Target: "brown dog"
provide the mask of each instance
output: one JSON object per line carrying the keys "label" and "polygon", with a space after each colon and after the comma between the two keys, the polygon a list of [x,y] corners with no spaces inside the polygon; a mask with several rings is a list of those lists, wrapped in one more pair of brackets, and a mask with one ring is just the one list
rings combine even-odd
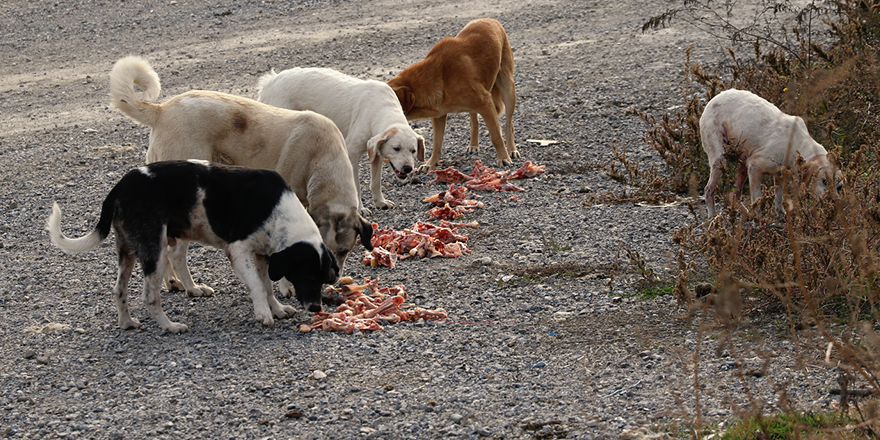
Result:
{"label": "brown dog", "polygon": [[[470,142],[467,152],[479,152],[477,113],[483,118],[496,151],[499,166],[512,165],[512,158],[520,157],[513,139],[512,115],[516,104],[516,93],[513,78],[514,61],[512,51],[503,27],[496,19],[482,18],[469,22],[456,37],[445,37],[437,43],[423,60],[405,69],[388,82],[396,94],[408,120],[432,118],[433,128],[433,145],[431,157],[427,163],[420,166],[420,171],[436,170],[440,158],[447,113],[470,112],[471,133]],[[502,138],[499,116],[506,109],[505,139]]]}

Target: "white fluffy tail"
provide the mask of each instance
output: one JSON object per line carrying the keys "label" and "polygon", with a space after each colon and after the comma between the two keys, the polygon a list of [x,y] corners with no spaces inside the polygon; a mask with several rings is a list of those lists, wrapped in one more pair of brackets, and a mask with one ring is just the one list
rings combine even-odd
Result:
{"label": "white fluffy tail", "polygon": [[102,232],[97,229],[82,237],[72,239],[67,237],[62,234],[60,228],[61,217],[62,213],[56,201],[53,205],[52,213],[48,218],[46,227],[53,243],[66,253],[77,254],[85,252],[95,248],[106,238],[106,235],[102,236]]}
{"label": "white fluffy tail", "polygon": [[[159,113],[160,105],[149,103],[158,98],[161,90],[159,77],[147,61],[139,57],[131,56],[118,60],[114,65],[110,74],[110,89],[111,105],[139,123],[152,127],[156,124]],[[143,97],[139,97],[135,89],[135,85],[141,88]]]}

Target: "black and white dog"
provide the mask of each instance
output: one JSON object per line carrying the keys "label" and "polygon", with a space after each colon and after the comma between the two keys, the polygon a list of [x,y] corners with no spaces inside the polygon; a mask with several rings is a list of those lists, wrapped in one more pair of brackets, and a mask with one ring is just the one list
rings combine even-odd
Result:
{"label": "black and white dog", "polygon": [[293,307],[281,304],[274,295],[272,282],[284,277],[294,285],[297,298],[311,312],[320,311],[322,284],[335,282],[340,271],[335,258],[324,243],[316,225],[285,181],[275,171],[226,166],[192,160],[157,162],[129,171],[110,192],[103,203],[99,222],[92,232],[80,238],[67,238],[60,231],[61,212],[56,202],[47,223],[52,242],[67,253],[78,254],[95,248],[108,236],[112,225],[116,235],[119,266],[117,282],[113,290],[116,300],[119,326],[124,329],[140,327],[140,323],[130,316],[127,298],[127,288],[136,258],[141,262],[144,272],[143,299],[152,317],[164,331],[175,333],[187,331],[186,325],[170,321],[161,308],[160,290],[167,258],[185,258],[185,254],[168,256],[167,248],[178,239],[192,240],[224,250],[236,274],[249,289],[257,320],[266,326],[274,324],[273,318],[291,317],[296,312]]}

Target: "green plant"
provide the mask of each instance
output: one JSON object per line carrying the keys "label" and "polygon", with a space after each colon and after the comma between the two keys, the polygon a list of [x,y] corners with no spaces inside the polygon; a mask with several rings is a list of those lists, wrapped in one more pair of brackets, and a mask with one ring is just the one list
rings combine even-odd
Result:
{"label": "green plant", "polygon": [[841,429],[855,423],[852,418],[833,413],[819,413],[795,412],[766,417],[762,416],[750,417],[735,423],[717,437],[723,440],[756,440],[767,439],[782,440],[796,438],[824,437],[839,438],[846,438],[848,433],[853,439],[862,434],[851,429],[849,433]]}

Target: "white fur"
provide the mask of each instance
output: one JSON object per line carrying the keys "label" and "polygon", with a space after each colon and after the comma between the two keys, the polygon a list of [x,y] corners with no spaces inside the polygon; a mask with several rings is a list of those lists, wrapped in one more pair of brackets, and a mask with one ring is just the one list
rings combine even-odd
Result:
{"label": "white fur", "polygon": [[48,219],[46,228],[50,234],[51,242],[67,253],[74,254],[79,254],[93,249],[101,243],[105,237],[100,237],[100,234],[94,230],[85,236],[77,238],[68,238],[62,234],[60,225],[62,213],[60,208],[56,201],[53,205],[52,213]]}
{"label": "white fur", "polygon": [[[216,92],[195,90],[178,95],[161,104],[149,102],[159,96],[160,86],[158,76],[146,60],[133,56],[117,60],[110,74],[110,93],[112,105],[136,121],[151,127],[150,140],[145,162],[194,159],[232,165],[276,170],[286,180],[322,231],[324,242],[336,256],[338,266],[342,268],[357,239],[357,226],[370,225],[358,213],[360,198],[343,136],[331,120],[314,112],[282,109],[242,97]],[[188,275],[189,271],[175,263],[185,264],[186,240],[178,240],[177,247],[185,247],[182,251],[171,249],[172,270],[167,271],[169,288],[183,288],[192,296],[213,295],[213,290],[204,285],[196,285]],[[133,83],[145,90],[142,97],[136,94]],[[175,271],[180,278],[179,282],[173,279]]]}
{"label": "white fur", "polygon": [[[751,200],[755,201],[761,195],[761,179],[765,173],[779,178],[782,169],[793,168],[799,155],[806,163],[808,179],[813,179],[811,190],[817,196],[822,196],[829,185],[836,196],[837,185],[842,175],[831,162],[824,147],[812,139],[803,120],[799,117],[785,114],[772,104],[751,92],[739,90],[727,90],[714,97],[706,106],[700,121],[701,142],[711,169],[709,179],[704,191],[709,218],[716,216],[714,190],[721,176],[721,163],[726,149],[738,147],[742,153],[742,164],[736,183],[737,188],[741,191],[744,180],[748,177]],[[776,210],[782,211],[782,185],[776,185]]]}
{"label": "white fur", "polygon": [[[200,187],[196,196],[196,204],[189,213],[190,229],[181,233],[189,239],[224,250],[236,274],[249,289],[256,319],[264,325],[273,325],[275,318],[285,318],[297,313],[293,307],[281,304],[275,297],[271,281],[268,274],[268,262],[265,256],[277,253],[298,242],[310,243],[320,255],[323,243],[319,229],[295,194],[290,191],[284,192],[274,207],[269,217],[260,226],[244,239],[228,243],[214,233],[203,203],[205,191]],[[167,228],[163,226],[160,236],[150,237],[161,243],[161,255],[157,256],[157,270],[144,278],[143,301],[151,316],[164,331],[174,333],[184,332],[188,330],[186,325],[171,321],[162,309],[160,290],[166,263],[176,258],[185,260],[185,253],[175,255],[175,246],[168,246]],[[54,244],[67,253],[78,254],[96,248],[106,237],[101,237],[97,229],[80,238],[67,238],[60,231],[62,212],[56,202],[47,221],[47,229]],[[123,255],[120,260],[117,282],[113,290],[117,306],[119,326],[124,329],[136,328],[141,325],[139,321],[131,317],[127,297],[128,286],[135,259],[133,255]],[[127,229],[133,226],[115,218],[112,222],[121,236],[136,235],[142,237],[143,232]],[[138,171],[148,176],[155,176],[148,167],[139,167]],[[187,266],[183,263],[182,268],[188,271]]]}
{"label": "white fur", "polygon": [[[272,71],[260,78],[258,100],[263,103],[294,110],[311,110],[327,117],[334,122],[343,134],[355,181],[359,182],[359,162],[364,153],[368,154],[371,170],[370,188],[374,205],[380,209],[393,208],[394,203],[383,198],[381,184],[381,170],[383,159],[387,159],[396,176],[401,179],[417,167],[420,160],[424,161],[424,138],[415,133],[409,125],[394,91],[386,83],[370,80],[361,80],[327,68],[293,68],[277,73]],[[358,184],[358,200],[361,213],[370,213],[363,205]]]}

